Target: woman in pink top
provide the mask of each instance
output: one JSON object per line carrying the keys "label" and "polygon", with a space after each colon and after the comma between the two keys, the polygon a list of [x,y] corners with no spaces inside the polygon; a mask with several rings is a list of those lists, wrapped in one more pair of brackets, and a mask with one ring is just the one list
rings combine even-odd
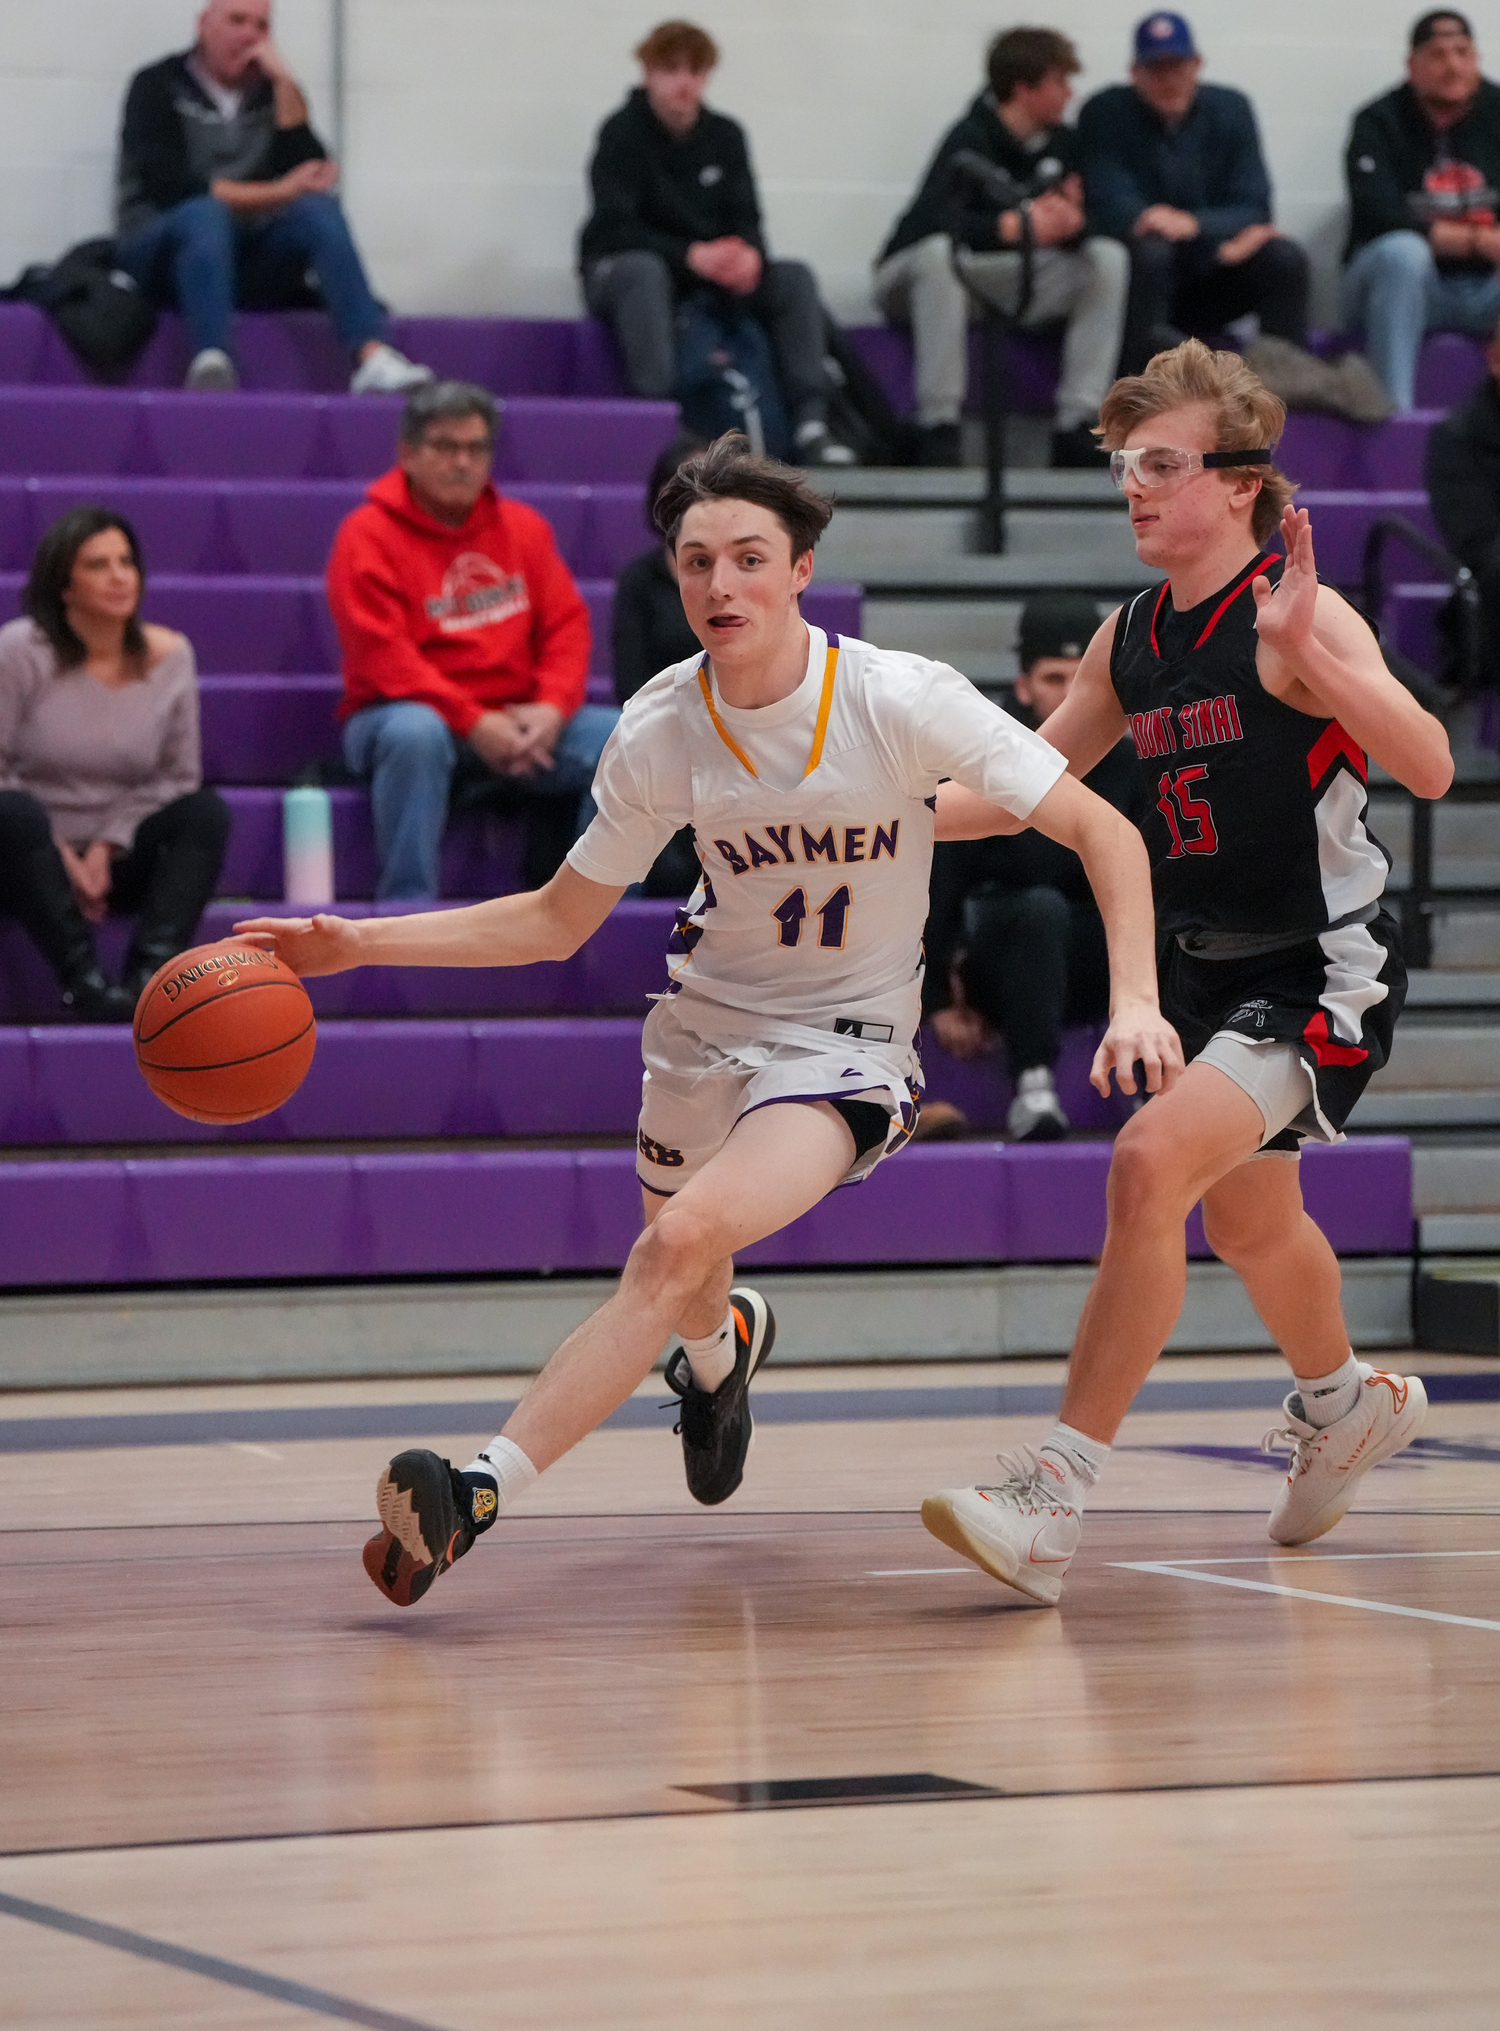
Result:
{"label": "woman in pink top", "polygon": [[[228,833],[229,811],[216,791],[202,786],[196,670],[191,646],[181,634],[139,620],[144,577],[137,538],[125,518],[99,507],[77,507],[57,519],[38,546],[25,596],[26,617],[0,627],[0,911],[18,917],[59,976],[67,1012],[78,1022],[130,1021],[141,988],[160,965],[190,943],[197,921],[218,880]],[[98,964],[92,927],[112,912],[137,915],[121,985],[111,985]]]}

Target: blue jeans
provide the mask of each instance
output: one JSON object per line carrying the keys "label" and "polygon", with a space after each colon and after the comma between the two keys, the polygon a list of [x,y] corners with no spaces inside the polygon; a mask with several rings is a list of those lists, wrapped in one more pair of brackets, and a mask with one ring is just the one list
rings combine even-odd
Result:
{"label": "blue jeans", "polygon": [[387,314],[372,294],[340,204],[328,193],[306,193],[272,214],[252,220],[239,218],[223,203],[207,195],[183,201],[119,242],[115,259],[143,290],[160,300],[175,301],[189,327],[195,352],[210,348],[228,349],[235,303],[272,307],[295,293],[307,268],[312,268],[341,341],[351,353],[383,333]]}
{"label": "blue jeans", "polygon": [[554,752],[554,769],[523,779],[496,778],[433,708],[415,701],[399,701],[366,707],[349,718],[343,732],[344,761],[353,772],[369,780],[380,876],[377,891],[380,899],[430,900],[440,896],[440,849],[456,774],[464,790],[480,789],[501,803],[524,811],[530,805],[560,799],[574,800],[571,838],[579,837],[597,812],[590,790],[601,753],[620,716],[618,708],[585,704],[562,726]]}
{"label": "blue jeans", "polygon": [[1500,274],[1442,274],[1423,235],[1414,231],[1397,230],[1368,242],[1352,259],[1343,278],[1342,304],[1345,324],[1363,331],[1366,354],[1400,410],[1409,411],[1415,406],[1415,375],[1421,342],[1425,331],[1450,330],[1488,338],[1500,317]]}

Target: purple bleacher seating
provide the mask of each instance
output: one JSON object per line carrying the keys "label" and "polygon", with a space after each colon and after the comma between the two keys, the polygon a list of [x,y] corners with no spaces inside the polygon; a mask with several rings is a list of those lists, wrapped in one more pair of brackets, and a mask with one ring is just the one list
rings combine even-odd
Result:
{"label": "purple bleacher seating", "polygon": [[236,675],[206,676],[199,683],[204,778],[219,785],[289,783],[308,763],[333,760],[341,753],[336,708],[344,690],[340,676],[304,674],[294,676]]}
{"label": "purple bleacher seating", "polygon": [[[1424,492],[1419,490],[1345,491],[1301,489],[1295,497],[1295,505],[1310,513],[1318,571],[1325,580],[1345,587],[1359,584],[1365,538],[1376,517],[1399,513],[1436,541],[1441,541]],[[1403,554],[1392,547],[1386,552],[1390,563]]]}
{"label": "purple bleacher seating", "polygon": [[[1002,1129],[1015,1091],[1003,1051],[971,1061],[954,1060],[942,1049],[930,1028],[924,1032],[921,1056],[926,1077],[926,1099],[947,1101],[959,1107],[975,1129]],[[1063,1032],[1061,1057],[1054,1072],[1060,1099],[1075,1132],[1113,1134],[1129,1119],[1134,1103],[1113,1086],[1107,1099],[1089,1084],[1088,1074],[1104,1025],[1100,1025],[1071,1027]]]}
{"label": "purple bleacher seating", "polygon": [[[667,980],[666,945],[677,907],[672,902],[626,899],[571,959],[519,968],[364,968],[310,981],[307,986],[319,1018],[389,1016],[633,1013],[639,1018]],[[56,1021],[61,1009],[56,980],[19,925],[0,918],[0,1024]],[[209,905],[197,931],[198,942],[209,943],[231,937],[236,922],[255,916],[299,913],[273,897],[270,901],[218,900]],[[123,960],[129,933],[128,923],[110,919],[98,931],[101,960],[117,971]],[[340,901],[336,907],[348,917],[406,913],[418,905]]]}
{"label": "purple bleacher seating", "polygon": [[[310,575],[323,573],[337,527],[366,496],[365,480],[224,480],[81,474],[38,478],[0,477],[0,570],[26,570],[42,532],[59,514],[81,503],[102,503],[128,516],[135,526],[151,573]],[[504,489],[510,497],[533,507],[551,523],[562,555],[572,571],[581,577],[611,577],[651,542],[644,518],[644,486],[638,482],[592,484],[520,481]]]}
{"label": "purple bleacher seating", "polygon": [[[611,338],[594,319],[406,317],[391,320],[392,341],[445,376],[476,380],[504,397],[621,398],[626,393]],[[240,314],[234,342],[244,386],[249,391],[338,394],[347,387],[349,364],[326,316],[317,311]],[[0,303],[0,384],[88,387],[93,379],[44,314],[28,303]],[[1424,342],[1417,375],[1417,399],[1422,408],[1445,409],[1464,397],[1484,370],[1483,342],[1459,334],[1433,333]],[[1057,332],[1014,332],[1008,342],[1010,406],[1020,413],[1045,413],[1051,409],[1061,349]],[[848,327],[849,337],[903,415],[913,407],[910,334],[883,324]],[[127,378],[132,389],[179,389],[192,349],[179,319],[168,314]],[[982,379],[979,332],[970,334],[970,407],[977,410]],[[1314,341],[1319,350],[1337,352],[1349,344],[1347,337],[1326,333]]]}
{"label": "purple bleacher seating", "polygon": [[[19,474],[108,474],[214,478],[373,478],[393,463],[400,403],[396,398],[285,394],[191,394],[110,389],[0,386],[0,471]],[[520,397],[505,404],[495,472],[502,482],[641,482],[678,425],[675,405],[617,400],[576,401]]]}
{"label": "purple bleacher seating", "polygon": [[[322,578],[227,573],[208,575],[161,573],[151,576],[143,609],[148,619],[182,630],[192,642],[200,671],[208,673],[255,671],[268,675],[323,672],[340,667],[338,637],[326,603]],[[801,606],[808,621],[830,632],[858,635],[863,599],[859,587],[833,583],[809,587]],[[610,663],[613,580],[581,579],[578,585],[589,608],[593,637],[592,667],[607,674]],[[0,572],[0,618],[18,614],[25,577],[19,572]]]}
{"label": "purple bleacher seating", "polygon": [[223,1131],[173,1115],[152,1095],[139,1073],[129,1030],[115,1027],[0,1030],[0,1143],[12,1147],[58,1144],[76,1146],[155,1142],[330,1140],[491,1136],[628,1135],[635,1129],[641,1094],[640,1020],[627,1017],[545,1019],[324,1022],[312,1071],[290,1101],[262,1120]]}
{"label": "purple bleacher seating", "polygon": [[1415,411],[1378,425],[1356,426],[1336,417],[1299,413],[1289,415],[1278,453],[1280,466],[1300,485],[1321,490],[1420,490],[1427,432],[1440,413],[1435,411]]}
{"label": "purple bleacher seating", "polygon": [[1451,596],[1451,587],[1445,583],[1398,583],[1389,587],[1382,621],[1394,646],[1424,669],[1435,671],[1441,660],[1436,628],[1437,614]]}
{"label": "purple bleacher seating", "polygon": [[[40,1160],[0,1165],[0,1287],[554,1271],[611,1271],[620,1267],[641,1226],[633,1148],[615,1149],[253,1154],[245,1151],[165,1157]],[[782,1232],[742,1252],[740,1262],[755,1267],[1089,1260],[1102,1237],[1108,1145],[1008,1146],[973,1143],[910,1149],[887,1162],[863,1185],[836,1192]],[[1308,1152],[1302,1184],[1311,1210],[1338,1249],[1354,1253],[1404,1253],[1410,1246],[1411,1161],[1404,1138],[1371,1138]]]}
{"label": "purple bleacher seating", "polygon": [[[231,1141],[350,1140],[420,1136],[629,1135],[637,1123],[641,1081],[640,1018],[556,1016],[540,1019],[323,1020],[313,1068],[297,1095],[270,1116],[228,1131]],[[18,1146],[210,1141],[221,1132],[164,1111],[140,1079],[128,1030],[58,1027],[0,1030],[0,1144]],[[1068,1031],[1057,1075],[1059,1094],[1077,1130],[1112,1133],[1129,1117],[1131,1102],[1118,1094],[1106,1102],[1088,1085],[1087,1074],[1099,1030]],[[994,1069],[986,1082],[954,1083],[954,1067],[928,1035],[923,1052],[929,1098],[962,1098],[975,1129],[1001,1128],[1012,1088]]]}

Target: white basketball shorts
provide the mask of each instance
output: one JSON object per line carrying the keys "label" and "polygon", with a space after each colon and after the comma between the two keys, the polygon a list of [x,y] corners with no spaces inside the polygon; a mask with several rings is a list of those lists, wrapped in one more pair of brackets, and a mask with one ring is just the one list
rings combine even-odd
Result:
{"label": "white basketball shorts", "polygon": [[657,1001],[643,1030],[643,1093],[637,1145],[638,1177],[649,1190],[668,1196],[686,1184],[723,1146],[740,1117],[776,1103],[854,1099],[884,1107],[891,1119],[885,1143],[858,1156],[842,1183],[858,1182],[909,1139],[917,1117],[921,1080],[920,1063],[913,1048],[796,1026],[799,1041],[757,1042],[746,1017],[743,1035],[730,1011],[712,1010],[713,1042],[691,1027],[677,997]]}

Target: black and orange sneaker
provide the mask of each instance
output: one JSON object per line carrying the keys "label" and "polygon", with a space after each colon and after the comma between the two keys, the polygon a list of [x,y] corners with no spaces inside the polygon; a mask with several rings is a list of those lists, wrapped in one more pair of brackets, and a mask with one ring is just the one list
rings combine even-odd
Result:
{"label": "black and orange sneaker", "polygon": [[754,1426],[747,1398],[750,1380],[773,1349],[776,1327],[770,1307],[758,1293],[742,1286],[730,1292],[730,1307],[734,1322],[736,1356],[734,1370],[716,1390],[709,1392],[697,1387],[685,1349],[679,1348],[665,1366],[666,1385],[681,1399],[680,1418],[675,1428],[681,1434],[688,1487],[695,1500],[708,1506],[724,1502],[739,1487]]}
{"label": "black and orange sneaker", "polygon": [[396,1455],[377,1481],[377,1508],[384,1529],[364,1546],[363,1562],[370,1579],[395,1605],[408,1606],[422,1598],[432,1584],[470,1549],[476,1537],[493,1524],[498,1513],[498,1487],[493,1478],[477,1472],[458,1472],[448,1461],[430,1450],[414,1449]]}

